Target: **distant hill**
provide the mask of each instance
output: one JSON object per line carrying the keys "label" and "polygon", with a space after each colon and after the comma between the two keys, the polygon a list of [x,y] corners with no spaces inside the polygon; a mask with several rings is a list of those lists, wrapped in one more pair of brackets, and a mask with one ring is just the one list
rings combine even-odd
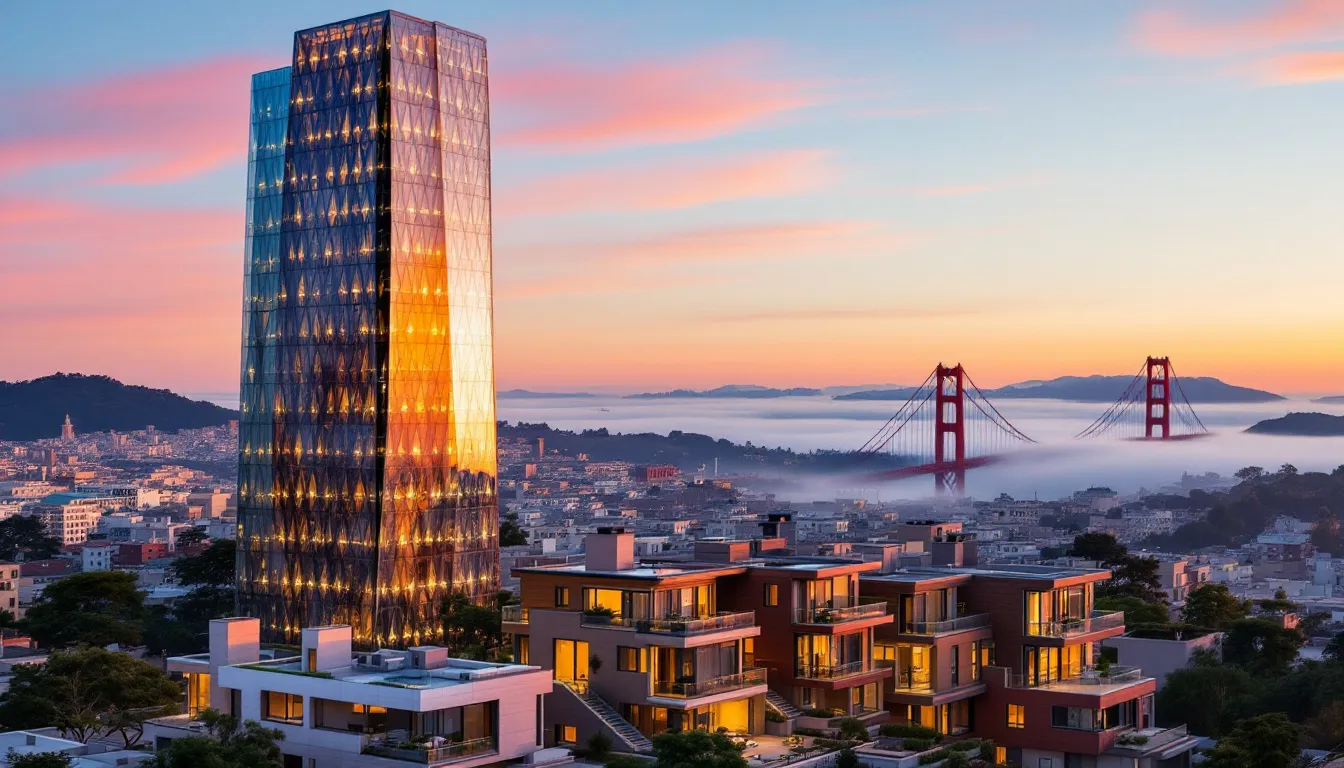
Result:
{"label": "distant hill", "polygon": [[193,401],[167,390],[127,385],[105,376],[58,373],[29,381],[0,382],[0,439],[22,441],[59,437],[64,417],[69,414],[77,433],[138,430],[150,425],[167,432],[224,424],[238,417],[238,412],[203,401]]}
{"label": "distant hill", "polygon": [[[1133,376],[1107,376],[1095,375],[1085,377],[1069,376],[1043,381],[1031,381],[1008,385],[997,389],[984,390],[984,394],[993,399],[1049,399],[1105,403],[1117,400],[1133,380]],[[1215,378],[1203,377],[1180,377],[1179,382],[1181,389],[1192,403],[1252,403],[1282,400],[1282,396],[1269,392],[1231,385]],[[906,400],[915,392],[914,388],[863,392],[836,397],[837,400]]]}
{"label": "distant hill", "polygon": [[1321,404],[1338,405],[1344,405],[1344,395],[1338,395],[1334,396],[1326,396],[1314,399],[1312,402]]}
{"label": "distant hill", "polygon": [[823,394],[823,390],[811,388],[796,388],[780,389],[754,385],[726,385],[714,389],[706,390],[697,390],[681,389],[658,393],[643,393],[626,396],[635,399],[690,398],[746,398],[763,399],[800,396],[817,396]]}
{"label": "distant hill", "polygon": [[503,391],[497,392],[497,397],[503,399],[532,399],[555,398],[587,398],[596,396],[590,393],[578,392],[563,392],[559,393],[549,392],[538,392],[521,389],[512,389]]}
{"label": "distant hill", "polygon": [[1249,433],[1274,435],[1319,437],[1344,436],[1344,416],[1337,416],[1314,412],[1293,412],[1282,417],[1261,421],[1244,430]]}

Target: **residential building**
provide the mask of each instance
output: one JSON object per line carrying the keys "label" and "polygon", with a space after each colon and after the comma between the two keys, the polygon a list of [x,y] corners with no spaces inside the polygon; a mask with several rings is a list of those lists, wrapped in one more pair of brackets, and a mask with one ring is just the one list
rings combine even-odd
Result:
{"label": "residential building", "polygon": [[147,723],[146,738],[159,750],[181,736],[201,734],[192,717],[207,707],[281,731],[285,738],[278,742],[286,765],[304,768],[404,768],[409,764],[463,768],[522,760],[532,762],[541,747],[544,698],[551,688],[550,673],[534,667],[452,659],[445,648],[431,646],[355,653],[351,626],[303,628],[297,657],[263,658],[260,621],[252,617],[210,621],[210,652],[168,659],[168,670],[185,675],[187,682],[187,712]]}
{"label": "residential building", "polygon": [[117,547],[110,545],[92,545],[86,544],[81,550],[82,571],[86,572],[95,571],[106,571],[111,570],[114,564],[114,559]]}
{"label": "residential building", "polygon": [[19,597],[19,590],[21,575],[20,565],[13,563],[0,563],[0,609],[7,611],[16,619],[22,618],[24,613]]}
{"label": "residential building", "polygon": [[941,567],[901,569],[890,573],[866,575],[860,580],[864,595],[884,597],[897,617],[893,626],[879,628],[877,657],[896,668],[896,683],[885,699],[895,720],[923,724],[946,734],[964,734],[992,739],[1000,751],[1000,761],[1025,766],[1137,766],[1148,768],[1188,765],[1195,740],[1182,729],[1157,729],[1154,705],[1155,679],[1142,668],[1100,664],[1100,642],[1124,634],[1123,612],[1097,612],[1093,607],[1095,585],[1111,576],[1106,570],[1024,565],[977,567],[972,556]]}
{"label": "residential building", "polygon": [[766,672],[757,666],[756,643],[762,632],[751,609],[731,610],[723,604],[745,566],[702,564],[642,566],[635,559],[635,534],[620,528],[604,528],[586,538],[586,563],[515,567],[513,573],[520,581],[520,605],[506,607],[504,630],[512,635],[516,660],[551,670],[556,683],[546,711],[549,744],[583,744],[595,732],[605,733],[620,750],[649,751],[649,737],[667,730],[699,728],[750,733],[764,732]]}
{"label": "residential building", "polygon": [[443,634],[437,611],[444,598],[458,592],[482,601],[492,598],[499,582],[492,318],[488,65],[484,38],[438,23],[386,11],[295,32],[291,65],[253,76],[246,229],[238,494],[238,603],[243,613],[260,618],[267,640],[294,643],[304,627],[349,623],[359,648],[403,647],[430,642]]}
{"label": "residential building", "polygon": [[41,504],[32,508],[32,513],[41,519],[46,527],[47,535],[60,541],[62,545],[78,544],[87,540],[90,533],[94,532],[103,513],[102,508],[95,503],[78,500],[71,500],[65,503],[51,504]]}

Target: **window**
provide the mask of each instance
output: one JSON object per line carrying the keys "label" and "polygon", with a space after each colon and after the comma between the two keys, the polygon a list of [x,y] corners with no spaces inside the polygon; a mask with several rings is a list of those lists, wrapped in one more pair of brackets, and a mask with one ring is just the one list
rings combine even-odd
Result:
{"label": "window", "polygon": [[558,586],[555,589],[555,607],[562,608],[568,608],[570,604],[570,593],[568,587]]}
{"label": "window", "polygon": [[555,724],[555,740],[558,745],[573,745],[577,743],[577,727],[569,725]]}
{"label": "window", "polygon": [[617,665],[618,671],[629,672],[643,672],[647,671],[644,654],[640,648],[633,647],[617,646]]}
{"label": "window", "polygon": [[777,607],[779,603],[779,584],[767,583],[764,587],[764,606],[769,607]]}
{"label": "window", "polygon": [[211,678],[208,673],[191,673],[186,675],[188,683],[188,714],[194,717],[202,711],[210,706],[210,684]]}
{"label": "window", "polygon": [[950,649],[951,653],[950,660],[950,683],[953,688],[959,685],[959,668],[960,646],[954,645]]}
{"label": "window", "polygon": [[305,671],[312,672],[317,671],[317,651],[314,647],[307,650],[306,659],[306,667]]}
{"label": "window", "polygon": [[530,654],[530,635],[516,635],[517,651],[516,655],[517,659],[517,663],[525,665],[529,664]]}
{"label": "window", "polygon": [[301,695],[267,691],[262,691],[263,719],[270,721],[298,725],[303,725],[303,699]]}
{"label": "window", "polygon": [[1008,727],[1014,729],[1021,729],[1025,728],[1025,706],[1018,704],[1008,704]]}
{"label": "window", "polygon": [[1080,730],[1094,730],[1094,710],[1089,708],[1054,706],[1052,710],[1052,727]]}
{"label": "window", "polygon": [[980,674],[981,666],[981,641],[973,641],[971,648],[971,670],[970,672],[972,681],[979,681],[981,676]]}
{"label": "window", "polygon": [[1006,747],[1001,746],[995,746],[994,761],[996,765],[1006,765],[1008,760]]}

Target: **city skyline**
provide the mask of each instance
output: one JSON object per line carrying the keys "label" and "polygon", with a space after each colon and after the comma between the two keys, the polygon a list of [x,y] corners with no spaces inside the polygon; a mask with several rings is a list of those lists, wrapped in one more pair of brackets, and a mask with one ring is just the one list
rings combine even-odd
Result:
{"label": "city skyline", "polygon": [[[1065,374],[1128,373],[1133,359],[1154,353],[1180,359],[1183,372],[1284,392],[1336,393],[1344,388],[1343,311],[1335,299],[1342,225],[1331,209],[1344,191],[1329,139],[1340,132],[1344,10],[1313,0],[1251,0],[1228,3],[1131,3],[1083,12],[1051,1],[990,9],[965,3],[850,6],[823,14],[801,5],[637,9],[624,16],[609,6],[466,8],[452,22],[491,38],[495,56],[498,387],[556,390],[601,385],[633,391],[739,383],[791,386],[914,382],[937,360],[972,364],[986,386]],[[3,379],[22,379],[70,369],[189,392],[226,391],[236,376],[243,208],[234,192],[246,173],[246,127],[239,118],[249,75],[284,63],[276,53],[291,30],[375,10],[358,4],[129,9],[74,3],[58,36],[33,7],[15,9],[16,24],[36,31],[0,53],[0,88],[17,106],[0,125],[1,275],[10,287]],[[135,47],[105,30],[142,29]],[[402,10],[431,18],[444,14],[414,1]]]}

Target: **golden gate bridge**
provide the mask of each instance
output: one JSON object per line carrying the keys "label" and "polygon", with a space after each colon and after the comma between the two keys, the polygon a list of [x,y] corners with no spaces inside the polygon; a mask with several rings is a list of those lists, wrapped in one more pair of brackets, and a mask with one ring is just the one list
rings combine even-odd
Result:
{"label": "golden gate bridge", "polygon": [[[974,382],[963,365],[947,366],[940,363],[897,411],[857,452],[864,458],[886,454],[906,465],[869,474],[868,481],[887,481],[932,475],[936,494],[964,495],[966,471],[1005,460],[1016,448],[1037,443],[1004,416]],[[1193,409],[1168,357],[1149,357],[1115,402],[1075,438],[1084,439],[1109,437],[1144,440],[1178,440],[1205,436],[1210,433]]]}

